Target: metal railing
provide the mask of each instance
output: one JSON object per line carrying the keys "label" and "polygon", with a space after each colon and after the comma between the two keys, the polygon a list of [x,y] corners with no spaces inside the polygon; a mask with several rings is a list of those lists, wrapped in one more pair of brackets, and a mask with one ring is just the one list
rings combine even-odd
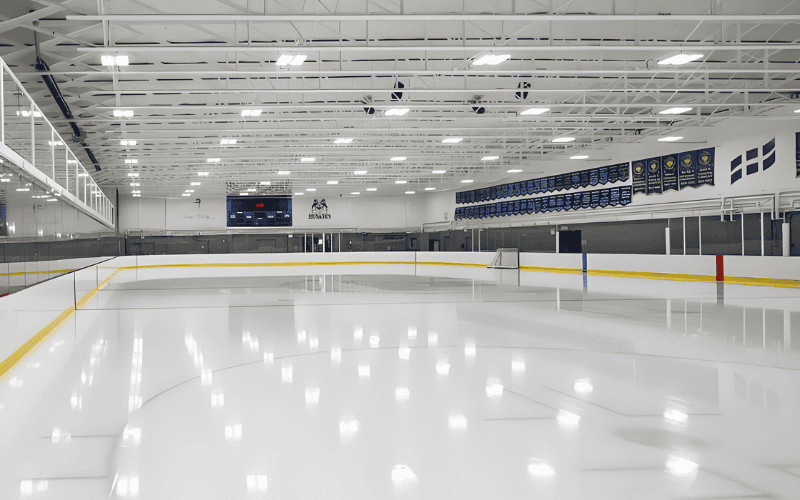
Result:
{"label": "metal railing", "polygon": [[92,178],[62,137],[45,116],[4,61],[0,57],[0,154],[12,164],[7,167],[19,169],[20,175],[28,178],[54,197],[58,197],[101,222],[110,228],[114,228],[115,208]]}

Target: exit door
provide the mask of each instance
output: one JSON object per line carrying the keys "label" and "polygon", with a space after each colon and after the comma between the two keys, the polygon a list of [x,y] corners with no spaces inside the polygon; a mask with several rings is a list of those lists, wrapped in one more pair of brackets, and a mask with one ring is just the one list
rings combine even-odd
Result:
{"label": "exit door", "polygon": [[559,253],[582,253],[581,230],[576,230],[572,231],[559,231]]}

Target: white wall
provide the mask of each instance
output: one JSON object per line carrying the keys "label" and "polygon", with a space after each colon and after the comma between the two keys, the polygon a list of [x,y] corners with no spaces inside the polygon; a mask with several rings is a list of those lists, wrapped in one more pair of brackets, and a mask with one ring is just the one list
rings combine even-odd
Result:
{"label": "white wall", "polygon": [[[522,173],[479,184],[475,183],[460,191],[581,170],[585,169],[705,148],[715,148],[715,186],[708,185],[660,194],[634,194],[631,206],[642,206],[696,200],[719,199],[723,197],[769,194],[790,190],[800,190],[800,178],[796,178],[795,159],[795,132],[800,132],[800,120],[767,120],[734,118],[721,123],[713,128],[679,129],[663,134],[684,136],[683,142],[671,143],[658,142],[656,137],[642,139],[641,143],[609,145],[605,149],[585,152],[600,161],[562,160],[541,162],[528,168]],[[760,154],[763,144],[776,138],[776,163],[770,169],[748,176],[745,171],[742,179],[732,185],[730,181],[730,162],[750,149],[758,148]],[[561,214],[548,213],[539,215],[502,217],[491,222],[509,222],[519,219],[554,218]],[[615,208],[599,209],[564,212],[570,215],[583,212],[614,214]],[[446,209],[455,210],[455,195],[451,193]],[[612,185],[607,185],[586,188],[598,189]],[[631,184],[631,178],[627,182],[614,185]],[[570,190],[577,193],[585,189]],[[745,159],[743,169],[749,163]]]}
{"label": "white wall", "polygon": [[[559,159],[533,162],[523,168],[524,172],[511,176],[489,173],[476,175],[476,183],[468,185],[470,189],[541,177],[702,148],[715,147],[715,185],[653,195],[634,194],[632,205],[645,208],[649,205],[686,201],[758,194],[770,194],[791,189],[800,190],[800,179],[795,177],[794,133],[800,130],[800,120],[730,119],[712,128],[677,129],[668,133],[684,136],[684,143],[663,143],[652,137],[643,138],[640,143],[612,144],[605,148],[586,152],[597,161]],[[425,192],[407,196],[384,196],[364,193],[358,197],[327,196],[319,193],[308,192],[301,196],[293,196],[293,229],[313,228],[400,229],[420,227],[425,223],[453,220],[456,190]],[[225,198],[211,198],[200,195],[182,199],[135,198],[120,194],[120,229],[187,230],[225,230]],[[776,139],[776,164],[771,168],[743,178],[735,184],[730,184],[730,161],[752,148],[760,148],[772,138]],[[308,219],[314,198],[325,199],[329,209],[330,219]],[[505,217],[492,222],[511,222],[518,219],[554,218],[557,214]],[[604,213],[612,217],[616,208],[598,209],[566,213]],[[197,197],[202,200],[200,210],[192,203]],[[630,180],[616,185],[631,184]]]}
{"label": "white wall", "polygon": [[[385,230],[392,229],[420,228],[429,216],[425,195],[393,196],[335,197],[315,196],[312,192],[305,195],[292,197],[293,229],[341,229],[345,228]],[[197,196],[177,199],[151,198],[144,197],[136,198],[121,194],[119,212],[120,231],[131,229],[158,230],[226,230],[226,198]],[[328,208],[329,219],[315,219],[309,218],[314,200],[324,199]],[[195,202],[196,198],[201,200],[199,207]],[[454,196],[450,191],[448,199]],[[443,199],[438,202],[444,206]],[[448,217],[452,218],[452,210]]]}

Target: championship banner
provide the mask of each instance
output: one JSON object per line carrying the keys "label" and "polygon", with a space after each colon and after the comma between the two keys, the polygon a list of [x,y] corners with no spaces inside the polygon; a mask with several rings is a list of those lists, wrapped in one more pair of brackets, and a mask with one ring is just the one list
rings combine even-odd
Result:
{"label": "championship banner", "polygon": [[647,193],[647,186],[646,169],[645,160],[633,162],[633,182],[632,180],[633,193]]}
{"label": "championship banner", "polygon": [[601,167],[597,169],[598,173],[599,183],[601,185],[605,185],[609,180],[608,169],[609,171],[608,167]]}
{"label": "championship banner", "polygon": [[620,188],[618,187],[613,187],[615,188],[610,188],[609,193],[609,203],[611,206],[615,206],[619,204],[620,202]]}
{"label": "championship banner", "polygon": [[590,192],[584,192],[582,193],[581,194],[581,207],[582,209],[586,209],[590,208],[590,202],[591,196]]}
{"label": "championship banner", "polygon": [[697,151],[689,151],[681,154],[679,158],[679,166],[678,170],[679,180],[679,189],[682,189],[686,187],[696,187],[697,183]]}
{"label": "championship banner", "polygon": [[585,170],[580,172],[580,187],[581,187],[585,188],[589,186],[590,181],[590,177],[589,170]]}
{"label": "championship banner", "polygon": [[599,191],[591,191],[590,203],[590,207],[593,208],[597,208],[599,205]]}
{"label": "championship banner", "polygon": [[630,163],[625,163],[617,165],[618,181],[628,181],[630,174]]}
{"label": "championship banner", "polygon": [[599,205],[602,209],[608,206],[610,202],[610,193],[609,189],[604,189],[600,191],[599,198]]}
{"label": "championship banner", "polygon": [[580,187],[581,179],[581,172],[573,172],[571,175],[571,187],[574,189]]}
{"label": "championship banner", "polygon": [[520,194],[521,196],[525,196],[528,194],[527,185],[527,181],[522,181],[519,183],[520,187]]}
{"label": "championship banner", "polygon": [[630,204],[632,200],[632,186],[622,186],[620,189],[620,204],[623,206]]}
{"label": "championship banner", "polygon": [[555,190],[555,177],[552,176],[547,178],[547,187],[546,192],[554,192]]}
{"label": "championship banner", "polygon": [[612,165],[614,166],[607,167],[608,175],[608,182],[612,184],[617,182],[619,180],[618,169],[618,165]]}
{"label": "championship banner", "polygon": [[661,161],[659,157],[653,158],[647,160],[647,194],[658,194],[662,193],[661,178]]}
{"label": "championship banner", "polygon": [[697,162],[698,166],[697,171],[697,185],[704,185],[702,184],[714,185],[714,170],[715,148],[708,148],[710,149],[698,150],[697,153]]}
{"label": "championship banner", "polygon": [[672,190],[678,191],[678,160],[676,155],[664,156],[661,161],[662,165],[662,175],[663,193]]}
{"label": "championship banner", "polygon": [[557,175],[556,177],[555,175],[554,186],[554,190],[556,191],[560,191],[564,189],[563,179],[563,175]]}
{"label": "championship banner", "polygon": [[599,176],[598,169],[593,169],[589,170],[589,184],[592,186],[596,186],[599,182]]}

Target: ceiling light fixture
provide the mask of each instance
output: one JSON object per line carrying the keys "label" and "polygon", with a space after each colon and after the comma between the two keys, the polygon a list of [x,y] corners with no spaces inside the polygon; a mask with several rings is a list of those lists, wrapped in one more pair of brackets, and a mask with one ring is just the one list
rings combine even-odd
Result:
{"label": "ceiling light fixture", "polygon": [[208,172],[198,172],[197,175],[202,177],[206,177],[209,176],[210,173]]}
{"label": "ceiling light fixture", "polygon": [[248,196],[249,193],[245,192],[240,192],[239,195],[242,196]]}
{"label": "ceiling light fixture", "polygon": [[401,156],[397,156],[395,157],[391,157],[390,160],[393,161],[404,161],[408,158],[407,157]]}
{"label": "ceiling light fixture", "polygon": [[431,174],[442,174],[446,173],[446,170],[432,170]]}
{"label": "ceiling light fixture", "polygon": [[316,188],[307,188],[306,191],[309,192],[315,192],[316,190]]}
{"label": "ceiling light fixture", "polygon": [[241,111],[241,116],[244,117],[257,117],[261,115],[263,110],[259,109],[247,109]]}
{"label": "ceiling light fixture", "polygon": [[135,140],[120,140],[120,145],[123,146],[135,146],[137,145],[137,141]]}
{"label": "ceiling light fixture", "polygon": [[368,171],[366,170],[358,170],[353,172],[354,175],[364,175],[368,173]]}
{"label": "ceiling light fixture", "polygon": [[262,181],[261,180],[260,185],[267,185],[267,186],[271,185],[271,181]]}
{"label": "ceiling light fixture", "polygon": [[194,193],[195,191],[196,190],[188,189],[184,191],[187,193]]}
{"label": "ceiling light fixture", "polygon": [[499,156],[486,156],[481,158],[481,161],[491,161],[498,160],[499,158]]}
{"label": "ceiling light fixture", "polygon": [[336,145],[337,144],[347,144],[352,143],[353,139],[354,138],[338,138],[334,141]]}
{"label": "ceiling light fixture", "polygon": [[661,65],[675,65],[673,66],[683,65],[697,60],[702,58],[704,54],[678,54],[659,61],[658,64]]}
{"label": "ceiling light fixture", "polygon": [[497,55],[489,54],[481,57],[473,61],[473,65],[477,66],[488,65],[496,65],[508,60],[511,56],[508,54]]}
{"label": "ceiling light fixture", "polygon": [[140,185],[140,183],[138,182],[133,182],[129,184],[132,187],[139,187]]}
{"label": "ceiling light fixture", "polygon": [[206,161],[208,163],[217,163],[221,161],[221,159],[219,158],[207,158]]}
{"label": "ceiling light fixture", "polygon": [[116,109],[114,110],[113,111],[113,116],[116,117],[132,117],[135,115],[134,114],[133,110],[126,110]]}
{"label": "ceiling light fixture", "polygon": [[53,146],[62,146],[65,144],[61,141],[48,141],[48,145]]}
{"label": "ceiling light fixture", "polygon": [[125,55],[114,56],[110,55],[101,55],[101,64],[104,66],[129,66],[129,56]]}
{"label": "ceiling light fixture", "polygon": [[237,139],[222,139],[220,142],[221,145],[234,145],[237,143]]}
{"label": "ceiling light fixture", "polygon": [[386,109],[385,116],[402,116],[408,113],[409,112],[409,108],[391,108],[387,110]]}
{"label": "ceiling light fixture", "polygon": [[278,171],[277,174],[280,175],[290,175],[291,173],[291,171]]}
{"label": "ceiling light fixture", "polygon": [[511,169],[506,171],[508,172],[506,173],[519,173],[523,171],[520,169]]}
{"label": "ceiling light fixture", "polygon": [[[29,117],[31,114],[31,112],[27,110],[23,110],[21,111],[17,111],[16,114],[18,116]],[[43,116],[41,112],[39,111],[33,111],[34,117],[39,118]]]}
{"label": "ceiling light fixture", "polygon": [[328,183],[326,184],[331,185],[336,185],[340,182],[337,180],[330,180],[326,182]]}
{"label": "ceiling light fixture", "polygon": [[124,162],[126,164],[138,164],[138,159],[125,159]]}
{"label": "ceiling light fixture", "polygon": [[139,177],[139,173],[134,173],[132,172],[127,174],[128,177]]}
{"label": "ceiling light fixture", "polygon": [[358,192],[352,192],[349,194],[354,195],[359,195],[362,193]]}
{"label": "ceiling light fixture", "polygon": [[367,188],[366,191],[368,191],[372,192],[377,191],[377,188]]}
{"label": "ceiling light fixture", "polygon": [[474,182],[473,180],[465,179],[466,180],[462,180],[459,182],[464,183],[470,183]]}
{"label": "ceiling light fixture", "polygon": [[411,194],[415,194],[415,191],[406,191],[405,194],[409,195]]}
{"label": "ceiling light fixture", "polygon": [[405,180],[397,180],[396,179],[395,184],[405,184],[408,182]]}
{"label": "ceiling light fixture", "polygon": [[427,191],[431,191],[437,189],[434,187],[426,187],[425,190]]}
{"label": "ceiling light fixture", "polygon": [[560,137],[552,140],[553,143],[567,143],[572,142],[576,140],[574,137]]}
{"label": "ceiling light fixture", "polygon": [[668,137],[664,137],[657,140],[660,142],[674,142],[683,139],[683,137],[681,136],[670,136]]}
{"label": "ceiling light fixture", "polygon": [[245,191],[250,192],[255,192],[258,190],[255,188],[249,188]]}
{"label": "ceiling light fixture", "polygon": [[314,162],[316,158],[314,157],[302,157],[301,160],[301,162]]}
{"label": "ceiling light fixture", "polygon": [[447,144],[454,144],[463,141],[463,138],[460,138],[454,137],[452,138],[446,138],[442,140],[442,143]]}
{"label": "ceiling light fixture", "polygon": [[542,114],[550,111],[549,108],[530,108],[520,112],[520,115],[540,115]]}
{"label": "ceiling light fixture", "polygon": [[294,195],[296,196],[300,196],[305,194],[302,192],[295,192]]}
{"label": "ceiling light fixture", "polygon": [[692,110],[694,108],[690,107],[674,107],[659,112],[659,114],[666,115],[673,115],[682,114]]}
{"label": "ceiling light fixture", "polygon": [[200,186],[201,184],[201,182],[191,182],[190,185],[193,186]]}
{"label": "ceiling light fixture", "polygon": [[572,160],[580,160],[587,159],[590,157],[587,155],[577,155],[569,157]]}

